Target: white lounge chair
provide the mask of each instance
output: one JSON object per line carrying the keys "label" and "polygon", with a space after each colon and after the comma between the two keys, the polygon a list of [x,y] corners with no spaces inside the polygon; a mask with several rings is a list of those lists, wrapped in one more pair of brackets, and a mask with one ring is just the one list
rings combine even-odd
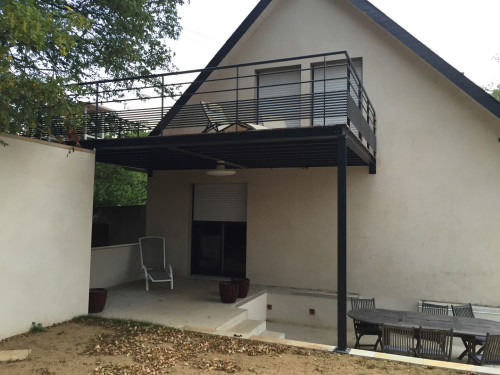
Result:
{"label": "white lounge chair", "polygon": [[148,282],[170,282],[171,289],[173,289],[173,274],[171,265],[166,263],[165,238],[158,236],[139,237],[141,261],[142,268],[144,272],[146,287],[146,291],[149,291],[149,287]]}
{"label": "white lounge chair", "polygon": [[222,107],[217,103],[213,103],[201,101],[201,106],[208,120],[208,124],[203,133],[216,132],[233,132],[240,131],[259,130],[268,129],[265,126],[251,123],[241,122],[236,123],[228,120],[226,116]]}

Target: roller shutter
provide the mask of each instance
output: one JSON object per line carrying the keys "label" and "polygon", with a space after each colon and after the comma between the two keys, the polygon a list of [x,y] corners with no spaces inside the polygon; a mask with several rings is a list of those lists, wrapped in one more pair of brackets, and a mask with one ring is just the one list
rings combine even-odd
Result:
{"label": "roller shutter", "polygon": [[247,210],[247,184],[195,184],[194,189],[193,216],[193,220],[198,221],[238,222],[246,222]]}

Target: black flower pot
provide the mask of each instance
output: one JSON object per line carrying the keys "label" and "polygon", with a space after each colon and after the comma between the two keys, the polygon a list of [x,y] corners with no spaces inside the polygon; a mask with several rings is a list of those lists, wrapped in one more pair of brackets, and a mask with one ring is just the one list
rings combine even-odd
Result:
{"label": "black flower pot", "polygon": [[249,289],[250,283],[250,279],[246,278],[232,278],[231,281],[239,284],[239,287],[238,298],[244,298],[247,296]]}
{"label": "black flower pot", "polygon": [[236,300],[238,296],[239,288],[239,283],[234,282],[230,281],[223,281],[219,282],[219,290],[221,301],[224,303],[234,303]]}
{"label": "black flower pot", "polygon": [[89,303],[88,312],[91,313],[98,313],[103,311],[105,304],[107,296],[107,289],[103,288],[91,288],[89,291]]}

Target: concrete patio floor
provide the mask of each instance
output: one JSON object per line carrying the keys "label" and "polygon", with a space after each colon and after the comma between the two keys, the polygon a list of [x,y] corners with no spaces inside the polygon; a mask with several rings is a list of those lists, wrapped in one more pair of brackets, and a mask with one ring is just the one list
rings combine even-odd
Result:
{"label": "concrete patio floor", "polygon": [[[218,286],[219,280],[191,278],[187,279],[175,279],[173,291],[168,283],[149,283],[149,292],[145,291],[145,284],[142,280],[109,288],[105,307],[103,311],[94,315],[111,318],[131,319],[156,323],[175,328],[231,336],[235,334],[243,337],[258,336],[299,341],[334,346],[337,340],[337,330],[333,329],[295,325],[278,322],[266,322],[258,328],[254,325],[244,325],[248,318],[247,310],[237,307],[246,301],[250,300],[266,291],[268,287],[251,284],[249,293],[246,299],[239,299],[233,304],[225,304],[220,301]],[[453,344],[453,362],[466,363],[466,358],[460,361],[457,358],[464,349],[461,340],[456,337]],[[352,324],[349,319],[347,337],[348,347],[354,348],[355,339]],[[363,337],[362,343],[370,343],[370,337]]]}
{"label": "concrete patio floor", "polygon": [[[174,284],[174,289],[170,289],[170,283],[149,283],[149,291],[145,291],[145,284],[143,280],[108,288],[106,304],[104,310],[96,315],[109,318],[121,318],[152,322],[179,329],[192,329],[206,331],[223,330],[239,320],[245,319],[245,311],[239,308],[234,304],[225,304],[220,301],[218,286],[219,281],[210,279],[175,279]],[[265,289],[251,284],[248,298]]]}
{"label": "concrete patio floor", "polygon": [[[225,335],[239,334],[245,337],[259,335],[268,336],[328,345],[335,345],[337,340],[337,330],[280,323],[276,322],[265,322],[263,328],[247,332],[238,332],[233,328],[248,319],[247,310],[237,307],[267,291],[268,287],[264,286],[251,284],[247,298],[238,300],[233,304],[225,304],[220,301],[218,286],[219,280],[209,279],[193,279],[175,279],[173,291],[168,283],[149,283],[149,292],[145,291],[145,284],[143,280],[108,288],[106,304],[102,312],[94,315],[111,318],[131,319],[156,323],[175,328]],[[351,325],[348,325],[348,346],[354,347],[355,337]]]}

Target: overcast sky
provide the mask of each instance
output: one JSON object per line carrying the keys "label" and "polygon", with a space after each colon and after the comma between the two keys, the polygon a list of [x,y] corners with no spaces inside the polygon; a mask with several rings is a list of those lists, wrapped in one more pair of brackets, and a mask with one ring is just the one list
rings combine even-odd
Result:
{"label": "overcast sky", "polygon": [[[500,0],[370,0],[373,4],[418,39],[477,84],[483,87],[500,84],[500,62],[494,61],[494,57],[500,58],[500,26],[498,22],[500,14]],[[180,11],[183,30],[179,41],[175,42],[172,46],[177,55],[174,61],[180,70],[203,68],[258,2],[258,0],[191,0],[191,4],[184,5]]]}

